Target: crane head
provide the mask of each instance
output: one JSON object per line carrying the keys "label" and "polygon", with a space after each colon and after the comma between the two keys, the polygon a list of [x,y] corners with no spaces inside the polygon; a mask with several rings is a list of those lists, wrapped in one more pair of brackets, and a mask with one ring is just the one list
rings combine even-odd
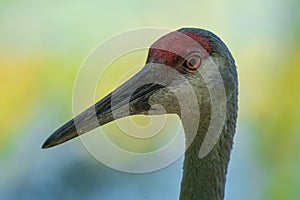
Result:
{"label": "crane head", "polygon": [[55,131],[43,144],[42,148],[48,148],[62,143],[117,119],[131,115],[137,115],[142,114],[146,115],[175,114],[182,116],[183,111],[189,113],[191,121],[196,118],[203,106],[210,107],[211,97],[209,88],[213,88],[218,83],[225,87],[225,94],[230,96],[235,89],[237,80],[234,61],[229,51],[225,45],[217,36],[210,32],[202,29],[190,28],[183,28],[165,35],[152,44],[149,51],[145,66],[134,76],[94,105],[90,107]]}

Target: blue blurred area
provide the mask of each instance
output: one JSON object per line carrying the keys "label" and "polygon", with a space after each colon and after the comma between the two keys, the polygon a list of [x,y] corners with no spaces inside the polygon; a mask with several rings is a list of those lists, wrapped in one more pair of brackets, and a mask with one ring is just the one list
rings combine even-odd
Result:
{"label": "blue blurred area", "polygon": [[266,184],[268,175],[268,171],[257,160],[255,156],[255,145],[252,145],[256,142],[253,137],[253,133],[250,128],[244,126],[240,126],[237,128],[237,132],[235,136],[235,141],[233,149],[229,166],[229,170],[227,176],[225,199],[230,200],[239,200],[241,199],[246,200],[250,200],[263,199]]}
{"label": "blue blurred area", "polygon": [[[152,199],[163,200],[171,200],[178,199],[181,179],[182,158],[171,165],[161,170],[154,172],[142,174],[133,174],[116,171],[105,166],[95,159],[86,151],[78,138],[63,145],[50,149],[44,150],[40,149],[42,142],[57,125],[52,121],[46,119],[54,119],[56,111],[44,113],[42,107],[36,114],[36,119],[32,119],[37,123],[32,124],[25,131],[29,134],[24,134],[17,142],[14,150],[6,157],[1,159],[0,199],[10,200],[19,199],[23,200],[56,199],[106,199],[117,200],[121,199],[132,200]],[[253,157],[253,150],[251,146],[251,135],[247,129],[240,127],[236,133],[235,143],[229,170],[226,192],[226,199],[231,200],[238,200],[242,199],[247,200],[258,199],[263,189],[265,172],[258,166]]]}
{"label": "blue blurred area", "polygon": [[7,157],[1,159],[2,161],[0,165],[2,169],[0,183],[0,199],[5,199],[9,200],[18,199],[30,200],[35,199],[116,199],[176,199],[179,193],[179,189],[181,177],[181,173],[182,158],[172,165],[162,170],[150,173],[142,174],[132,174],[116,171],[105,166],[93,158],[84,148],[78,139],[61,146],[52,149],[44,150],[40,149],[41,144],[55,126],[52,122],[44,119],[52,119],[51,113],[41,113],[37,114],[36,124],[32,124],[32,126],[25,130],[29,134],[24,134],[23,138],[19,138],[14,151]]}

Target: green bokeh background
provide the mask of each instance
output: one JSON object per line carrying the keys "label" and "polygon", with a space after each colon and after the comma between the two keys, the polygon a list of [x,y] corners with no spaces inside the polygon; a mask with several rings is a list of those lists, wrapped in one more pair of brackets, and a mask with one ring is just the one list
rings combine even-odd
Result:
{"label": "green bokeh background", "polygon": [[[47,152],[40,150],[41,143],[54,129],[72,116],[72,90],[79,67],[92,49],[106,39],[121,32],[144,27],[156,27],[173,30],[183,27],[200,27],[213,31],[222,38],[232,51],[237,63],[240,83],[238,134],[237,146],[246,144],[251,160],[239,159],[239,147],[235,151],[233,170],[245,166],[241,162],[249,162],[258,173],[243,171],[236,179],[238,183],[247,185],[248,181],[247,177],[257,178],[257,183],[245,188],[244,199],[300,199],[300,135],[300,103],[299,77],[300,73],[300,2],[296,0],[276,1],[266,0],[240,1],[236,0],[222,1],[178,1],[140,1],[136,0],[120,1],[34,1],[9,1],[1,0],[0,5],[0,163],[1,168],[0,179],[0,198],[7,199],[21,196],[30,198],[22,193],[20,182],[28,182],[31,187],[47,186],[43,190],[25,189],[33,192],[40,191],[44,198],[54,195],[46,192],[51,185],[47,176],[34,185],[35,177],[47,172],[50,177],[53,169],[65,166],[63,162],[74,154],[81,155],[81,162],[89,162],[84,169],[103,168],[85,152],[77,140],[65,147],[51,151],[51,164],[66,147],[64,158],[54,165],[47,163]],[[73,188],[78,187],[93,193],[100,198],[100,194],[83,185],[93,176],[88,174],[79,186],[74,183]],[[107,86],[98,96],[102,96],[110,90]],[[69,189],[69,196],[78,191]],[[69,175],[76,178],[77,170]],[[62,184],[69,177],[61,177]],[[236,189],[232,186],[228,185],[230,192]],[[35,169],[39,169],[39,175],[35,174]],[[154,199],[151,195],[143,199]],[[230,175],[234,175],[235,171],[231,170]],[[109,178],[118,179],[117,175]],[[119,191],[116,185],[115,193]],[[108,173],[109,169],[103,169]],[[259,194],[253,194],[253,190]],[[116,78],[112,73],[112,78]],[[252,194],[255,198],[250,198]]]}

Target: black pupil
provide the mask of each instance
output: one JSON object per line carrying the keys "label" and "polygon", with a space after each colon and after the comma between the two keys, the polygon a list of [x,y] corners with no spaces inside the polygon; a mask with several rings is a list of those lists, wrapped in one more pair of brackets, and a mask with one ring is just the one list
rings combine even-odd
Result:
{"label": "black pupil", "polygon": [[193,58],[188,61],[190,66],[195,66],[197,62],[195,58]]}

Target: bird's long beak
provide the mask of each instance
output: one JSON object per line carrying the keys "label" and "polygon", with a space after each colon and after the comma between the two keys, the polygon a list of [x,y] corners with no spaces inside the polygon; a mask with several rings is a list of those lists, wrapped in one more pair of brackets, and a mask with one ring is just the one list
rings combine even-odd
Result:
{"label": "bird's long beak", "polygon": [[163,87],[164,83],[160,83],[156,81],[161,75],[158,69],[151,64],[145,66],[142,70],[122,85],[116,89],[94,105],[90,107],[55,131],[45,142],[41,148],[47,148],[52,147],[67,141],[89,131],[112,121],[129,115],[140,114],[147,114],[151,105],[148,104],[148,98],[157,90]]}

